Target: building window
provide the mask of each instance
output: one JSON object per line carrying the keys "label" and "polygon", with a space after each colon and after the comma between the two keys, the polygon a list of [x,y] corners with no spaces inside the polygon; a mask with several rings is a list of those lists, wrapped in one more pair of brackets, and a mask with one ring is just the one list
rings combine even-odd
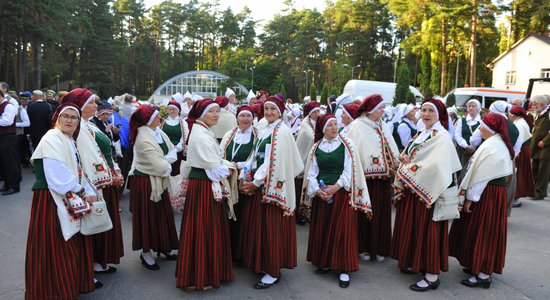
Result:
{"label": "building window", "polygon": [[509,71],[507,72],[506,73],[506,84],[508,85],[512,85],[516,84],[516,71]]}
{"label": "building window", "polygon": [[541,78],[550,78],[550,68],[543,68],[545,69],[541,69]]}

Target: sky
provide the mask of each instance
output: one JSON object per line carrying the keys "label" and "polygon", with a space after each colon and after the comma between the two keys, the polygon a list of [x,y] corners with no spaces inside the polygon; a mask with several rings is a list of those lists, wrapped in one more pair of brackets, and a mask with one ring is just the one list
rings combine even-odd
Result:
{"label": "sky", "polygon": [[[260,24],[266,24],[266,21],[271,20],[275,14],[282,13],[282,11],[285,7],[283,3],[285,0],[219,0],[219,10],[223,11],[229,6],[235,14],[239,12],[246,6],[250,9],[255,20],[263,20]],[[294,5],[295,9],[300,10],[304,8],[312,9],[317,8],[321,13],[325,6],[325,0],[295,0]],[[160,3],[164,0],[143,0],[147,8]],[[183,3],[188,3],[188,0],[174,0],[174,2]],[[201,2],[205,2],[208,0],[201,0]],[[213,2],[212,0],[207,2]]]}

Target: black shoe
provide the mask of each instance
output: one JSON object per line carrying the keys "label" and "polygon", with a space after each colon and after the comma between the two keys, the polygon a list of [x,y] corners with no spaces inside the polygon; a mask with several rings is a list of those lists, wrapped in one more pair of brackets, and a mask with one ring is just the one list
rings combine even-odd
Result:
{"label": "black shoe", "polygon": [[325,274],[331,271],[330,268],[322,269],[324,268],[318,268],[319,269],[315,270],[315,273],[318,274]]}
{"label": "black shoe", "polygon": [[177,254],[172,253],[168,253],[164,251],[160,251],[158,252],[157,253],[157,257],[159,257],[161,253],[165,256],[167,260],[177,260],[178,256]]}
{"label": "black shoe", "polygon": [[4,192],[8,190],[10,188],[8,186],[4,185],[0,190],[0,192]]}
{"label": "black shoe", "polygon": [[260,282],[259,282],[254,285],[254,289],[265,289],[269,288],[273,285],[277,284],[279,282],[279,278],[277,278],[275,282],[271,283],[272,284],[265,283],[260,280]]}
{"label": "black shoe", "polygon": [[109,266],[108,269],[99,271],[94,271],[94,273],[99,274],[111,274],[117,271],[117,268]]}
{"label": "black shoe", "polygon": [[400,272],[408,275],[416,274],[417,273],[413,271],[410,269],[406,268],[402,268],[401,267]]}
{"label": "black shoe", "polygon": [[[344,281],[340,279],[339,280],[339,285],[341,288],[345,288],[349,287],[350,284],[350,280],[346,281]],[[341,274],[344,272],[340,273]]]}
{"label": "black shoe", "polygon": [[529,197],[530,200],[538,201],[539,200],[543,200],[545,197],[541,195],[536,195],[532,197]]}
{"label": "black shoe", "polygon": [[465,286],[470,287],[481,287],[485,289],[487,289],[490,287],[491,283],[491,278],[481,279],[480,278],[476,276],[476,282],[472,282],[468,279],[462,280],[461,283],[462,284]]}
{"label": "black shoe", "polygon": [[142,263],[147,269],[152,270],[159,270],[160,268],[158,264],[156,262],[152,265],[150,265],[144,260],[142,255],[140,255],[140,258]]}
{"label": "black shoe", "polygon": [[1,195],[9,195],[21,192],[19,188],[10,188],[5,191],[1,193],[3,194]]}
{"label": "black shoe", "polygon": [[414,291],[422,292],[426,291],[430,289],[434,289],[433,290],[437,289],[440,283],[439,279],[435,280],[437,281],[431,282],[429,281],[424,277],[422,280],[426,282],[429,285],[426,287],[421,287],[416,283],[412,285],[410,285],[410,289]]}
{"label": "black shoe", "polygon": [[103,283],[99,281],[95,281],[94,284],[94,290],[102,288],[104,285]]}
{"label": "black shoe", "polygon": [[296,221],[296,224],[301,226],[305,226],[307,223],[307,219],[304,217],[298,217]]}
{"label": "black shoe", "polygon": [[512,204],[513,209],[514,208],[518,208],[522,207],[522,203],[520,202],[521,203]]}

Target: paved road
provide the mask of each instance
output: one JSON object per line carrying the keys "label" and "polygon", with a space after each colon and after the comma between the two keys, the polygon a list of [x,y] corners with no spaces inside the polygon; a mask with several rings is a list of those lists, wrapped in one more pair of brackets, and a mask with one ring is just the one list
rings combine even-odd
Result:
{"label": "paved road", "polygon": [[[115,274],[97,276],[106,286],[93,293],[80,297],[80,299],[179,299],[183,298],[198,299],[358,299],[550,299],[550,240],[548,232],[550,227],[550,200],[538,201],[524,200],[522,208],[514,210],[509,221],[507,257],[504,274],[493,276],[493,284],[489,290],[464,288],[459,282],[467,276],[454,258],[450,258],[450,271],[441,275],[441,284],[437,290],[424,293],[417,293],[409,290],[408,286],[418,280],[421,276],[400,274],[396,266],[396,262],[390,259],[383,262],[361,262],[359,271],[351,275],[351,286],[345,290],[338,286],[336,273],[318,275],[314,273],[315,268],[305,260],[307,244],[308,227],[298,227],[298,268],[291,270],[283,270],[281,282],[270,289],[259,291],[252,288],[258,277],[239,265],[234,266],[234,282],[222,284],[221,289],[188,293],[175,287],[175,262],[159,258],[160,272],[149,271],[140,264],[138,251],[131,251],[131,216],[128,211],[128,193],[121,199],[125,254]],[[0,197],[0,299],[22,299],[24,294],[24,273],[26,241],[31,201],[31,187],[34,176],[29,169],[23,169],[24,180],[20,194]],[[176,214],[176,223],[179,229],[181,214]]]}

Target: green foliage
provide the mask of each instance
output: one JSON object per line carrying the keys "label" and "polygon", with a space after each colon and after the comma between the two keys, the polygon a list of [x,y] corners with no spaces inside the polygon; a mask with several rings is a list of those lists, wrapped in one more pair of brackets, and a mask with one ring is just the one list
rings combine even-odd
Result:
{"label": "green foliage", "polygon": [[329,94],[329,86],[327,82],[324,82],[321,93],[321,99],[320,103],[324,105],[328,104],[327,103],[327,99],[330,95]]}
{"label": "green foliage", "polygon": [[396,87],[395,94],[392,105],[395,106],[400,103],[410,103],[414,104],[415,102],[414,94],[410,90],[409,85],[411,81],[410,71],[406,64],[401,64],[398,69],[396,81],[397,82]]}
{"label": "green foliage", "polygon": [[314,82],[311,82],[311,85],[309,87],[309,95],[313,101],[314,100],[315,100],[317,96],[317,89]]}

